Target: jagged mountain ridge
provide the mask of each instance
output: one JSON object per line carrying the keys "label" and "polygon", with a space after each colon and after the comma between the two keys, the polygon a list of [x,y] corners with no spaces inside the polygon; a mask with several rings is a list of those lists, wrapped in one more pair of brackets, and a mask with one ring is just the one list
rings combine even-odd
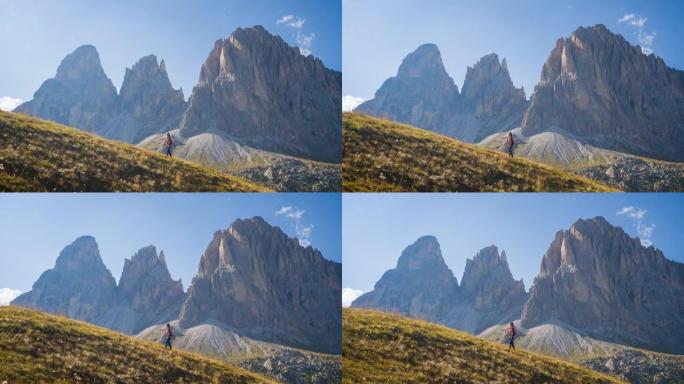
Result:
{"label": "jagged mountain ridge", "polygon": [[118,286],[111,273],[104,265],[95,239],[90,236],[84,236],[77,239],[60,253],[54,268],[44,272],[33,285],[32,290],[17,297],[11,304],[31,308],[72,318],[86,321],[128,334],[134,334],[153,324],[177,318],[182,303],[185,297],[181,282],[172,280],[166,265],[163,252],[157,256],[156,249],[152,246],[143,248],[134,255],[131,260],[127,260]]}
{"label": "jagged mountain ridge", "polygon": [[492,53],[483,57],[472,67],[468,67],[463,87],[460,94],[456,85],[444,67],[439,49],[433,44],[424,44],[408,55],[403,61],[396,75],[386,80],[376,93],[374,98],[359,105],[354,111],[409,124],[460,139],[467,142],[477,142],[492,134],[519,126],[527,104],[524,89],[515,88],[509,74],[506,60],[499,61],[498,55]]}
{"label": "jagged mountain ridge", "polygon": [[123,84],[119,93],[103,70],[97,50],[93,45],[84,45],[65,57],[61,63],[54,78],[46,80],[34,95],[33,99],[17,107],[15,111],[43,118],[98,134],[105,137],[135,143],[152,134],[177,127],[186,104],[181,90],[174,90],[169,80],[164,61],[158,63],[155,55],[149,55],[142,58],[131,68],[127,68]]}
{"label": "jagged mountain ridge", "polygon": [[416,318],[423,318],[473,333],[477,333],[492,325],[518,318],[523,305],[527,296],[522,280],[516,282],[510,272],[504,251],[500,254],[495,246],[485,247],[472,260],[468,259],[460,287],[456,278],[444,261],[437,239],[432,236],[423,236],[403,251],[395,268],[387,271],[375,285],[373,291],[368,292],[358,298],[352,303],[352,307],[365,307],[397,312]]}

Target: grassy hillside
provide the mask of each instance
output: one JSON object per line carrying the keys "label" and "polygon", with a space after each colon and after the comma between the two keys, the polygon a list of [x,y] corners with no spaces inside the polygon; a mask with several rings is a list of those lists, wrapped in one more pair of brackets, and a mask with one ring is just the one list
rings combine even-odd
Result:
{"label": "grassy hillside", "polygon": [[466,333],[422,321],[412,320],[398,315],[368,310],[343,309],[343,383],[371,382],[378,383],[556,383],[621,383],[617,379],[568,363],[538,354],[521,351],[507,352],[506,346],[486,341]]}
{"label": "grassy hillside", "polygon": [[12,307],[0,307],[0,380],[10,383],[68,383],[72,382],[99,383],[111,382],[124,383],[273,383],[269,379],[217,361],[186,352],[164,350],[160,344],[139,340],[82,322],[45,314],[27,309]]}
{"label": "grassy hillside", "polygon": [[520,158],[510,158],[507,154],[475,145],[468,144],[429,131],[390,121],[353,113],[344,113],[343,119],[343,191],[612,191],[615,190],[598,182],[546,165]]}
{"label": "grassy hillside", "polygon": [[43,120],[15,113],[0,112],[0,191],[216,191],[264,191],[268,189],[245,180],[184,160],[167,158],[160,154],[117,141],[108,140],[79,130]]}

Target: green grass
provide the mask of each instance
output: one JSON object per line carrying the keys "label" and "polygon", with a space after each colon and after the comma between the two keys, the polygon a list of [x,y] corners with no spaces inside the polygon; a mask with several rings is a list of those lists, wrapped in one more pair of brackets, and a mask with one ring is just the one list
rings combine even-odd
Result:
{"label": "green grass", "polygon": [[506,154],[479,146],[469,144],[425,130],[383,119],[352,113],[344,113],[343,118],[343,190],[363,192],[378,191],[484,191],[614,191],[616,190],[593,180],[581,177],[554,167],[521,158],[511,158]]}
{"label": "green grass", "polygon": [[227,364],[187,352],[165,350],[160,344],[139,340],[82,322],[17,307],[0,307],[0,382],[15,383],[70,383],[74,382],[91,383],[273,383],[272,380]]}
{"label": "green grass", "polygon": [[353,309],[343,309],[343,383],[527,383],[531,384],[544,383],[554,384],[577,383],[621,383],[618,379],[575,365],[538,354],[518,350],[509,353],[506,346],[490,342],[462,332],[423,321],[410,319],[398,315],[369,310]]}
{"label": "green grass", "polygon": [[0,191],[86,191],[90,192],[113,191],[128,191],[132,192],[153,191],[268,191],[263,187],[234,176],[184,160],[167,158],[161,154],[116,141],[106,139],[77,129],[16,113],[0,112]]}

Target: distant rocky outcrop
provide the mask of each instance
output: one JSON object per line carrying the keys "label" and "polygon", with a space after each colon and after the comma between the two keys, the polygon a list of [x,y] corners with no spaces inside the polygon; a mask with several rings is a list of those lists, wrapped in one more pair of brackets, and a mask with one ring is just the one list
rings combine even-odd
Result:
{"label": "distant rocky outcrop", "polygon": [[663,352],[680,354],[684,352],[684,318],[678,314],[684,313],[684,264],[667,260],[660,250],[642,245],[639,239],[629,237],[621,228],[612,226],[602,216],[588,220],[577,220],[569,230],[559,231],[543,258],[539,274],[535,281],[522,312],[522,325],[527,328],[552,321],[559,321],[572,327],[579,333],[598,339]]}
{"label": "distant rocky outcrop", "polygon": [[112,82],[106,75],[102,67],[98,53],[95,47],[91,45],[83,45],[65,57],[58,68],[55,77],[45,81],[35,93],[33,99],[18,106],[14,111],[28,114],[96,133],[117,113],[117,92]]}
{"label": "distant rocky outcrop", "polygon": [[362,307],[373,308],[391,312],[395,311],[416,318],[423,318],[438,322],[442,320],[458,297],[458,282],[444,261],[438,241],[434,236],[423,236],[407,247],[402,253],[395,268],[385,272],[375,285],[373,290],[362,295],[353,302],[353,307]]}
{"label": "distant rocky outcrop", "polygon": [[155,246],[149,246],[141,249],[130,259],[125,260],[123,271],[117,289],[117,301],[98,321],[101,325],[129,334],[135,334],[153,324],[157,324],[174,320],[178,318],[181,306],[186,296],[180,280],[173,280],[168,270],[163,251],[157,255]]}
{"label": "distant rocky outcrop", "polygon": [[527,296],[522,281],[514,280],[508,266],[504,251],[499,255],[497,247],[493,246],[482,249],[472,260],[468,260],[460,288],[457,280],[444,261],[437,239],[432,236],[423,236],[403,251],[396,268],[387,271],[375,285],[373,290],[359,297],[351,305],[355,307],[364,307],[399,313],[416,318],[421,318],[470,332],[477,333],[490,326],[518,318],[523,305]]}
{"label": "distant rocky outcrop", "polygon": [[32,99],[16,108],[15,112],[24,113],[88,131],[110,138],[135,143],[152,134],[177,128],[186,104],[181,90],[173,89],[169,80],[163,59],[158,65],[156,56],[150,55],[141,58],[131,69],[127,69],[119,95],[114,86],[103,70],[97,50],[94,46],[85,45],[78,48],[64,59],[58,69],[55,77],[44,82]]}
{"label": "distant rocky outcrop", "polygon": [[522,123],[522,133],[527,136],[550,131],[561,132],[588,144],[603,148],[670,161],[684,161],[684,72],[669,68],[661,58],[644,54],[638,46],[633,46],[621,36],[613,34],[603,24],[590,27],[580,27],[568,38],[559,39],[543,67],[540,82],[536,87]]}
{"label": "distant rocky outcrop", "polygon": [[177,90],[173,88],[168,76],[164,60],[158,63],[156,55],[149,55],[142,58],[131,68],[127,68],[122,86],[119,94],[118,103],[119,110],[117,116],[108,122],[105,128],[100,133],[104,136],[132,143],[136,143],[153,134],[178,128],[181,117],[186,105],[182,90]]}
{"label": "distant rocky outcrop", "polygon": [[182,118],[180,134],[184,139],[207,132],[217,132],[244,145],[273,152],[333,163],[341,162],[341,73],[326,68],[320,60],[312,56],[303,56],[297,48],[291,47],[278,36],[273,36],[260,25],[250,28],[238,28],[226,39],[217,40],[212,50],[202,67],[198,84],[193,90],[188,107]]}
{"label": "distant rocky outcrop", "polygon": [[478,142],[493,133],[507,131],[519,126],[527,106],[527,101],[524,90],[514,86],[509,73],[506,60],[499,61],[498,55],[494,53],[482,57],[473,67],[468,67],[460,97],[458,112],[438,132],[453,136],[468,142]]}
{"label": "distant rocky outcrop", "polygon": [[111,273],[105,266],[101,258],[97,244],[94,238],[89,236],[84,236],[77,239],[61,251],[55,263],[55,267],[42,273],[40,277],[33,285],[32,290],[21,295],[12,301],[12,305],[27,307],[76,319],[91,321],[100,317],[109,307],[116,298],[116,283]]}
{"label": "distant rocky outcrop", "polygon": [[134,334],[151,325],[172,320],[177,318],[185,296],[181,282],[172,280],[167,268],[163,252],[157,256],[156,249],[152,246],[146,247],[137,252],[130,260],[126,259],[123,271],[118,287],[111,273],[105,266],[101,258],[95,238],[88,236],[84,236],[77,239],[60,253],[54,268],[44,272],[34,284],[32,290],[16,298],[11,305],[22,306],[86,321],[129,334]]}
{"label": "distant rocky outcrop", "polygon": [[201,259],[199,269],[188,291],[188,297],[182,308],[179,319],[179,327],[188,328],[206,323],[218,322],[239,334],[253,339],[333,354],[341,354],[341,265],[323,258],[320,252],[310,247],[302,247],[296,239],[290,238],[278,228],[270,225],[259,217],[245,220],[237,220],[226,230],[216,232]]}
{"label": "distant rocky outcrop", "polygon": [[374,98],[359,105],[354,111],[413,125],[424,129],[437,130],[444,126],[457,109],[459,95],[458,88],[446,71],[438,47],[433,44],[424,44],[404,58],[398,70],[397,75],[386,80],[376,92]]}

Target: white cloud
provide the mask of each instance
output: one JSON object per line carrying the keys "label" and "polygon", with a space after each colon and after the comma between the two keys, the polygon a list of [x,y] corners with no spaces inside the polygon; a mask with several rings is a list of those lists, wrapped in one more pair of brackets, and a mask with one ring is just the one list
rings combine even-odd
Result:
{"label": "white cloud", "polygon": [[652,245],[651,239],[652,235],[656,228],[656,224],[644,224],[643,221],[647,212],[647,211],[638,207],[630,206],[625,206],[620,210],[615,213],[619,216],[624,215],[637,221],[635,225],[637,232],[638,236],[643,246],[647,247]]}
{"label": "white cloud", "polygon": [[348,112],[352,111],[358,106],[365,101],[364,100],[364,99],[360,97],[356,97],[349,95],[347,95],[342,97],[342,111],[344,112]]}
{"label": "white cloud", "polygon": [[297,238],[301,246],[307,247],[311,244],[309,240],[311,236],[314,226],[313,224],[305,225],[301,223],[305,211],[293,206],[284,206],[275,212],[275,216],[283,216],[288,218],[292,220],[296,235]]}
{"label": "white cloud", "polygon": [[297,45],[300,50],[301,54],[305,56],[311,55],[311,47],[316,34],[312,33],[305,33],[302,31],[307,20],[291,14],[283,16],[276,21],[276,24],[280,24],[285,25],[294,29],[294,34]]}
{"label": "white cloud", "polygon": [[345,307],[350,307],[353,301],[363,294],[364,292],[361,290],[350,288],[343,288],[342,291],[342,306]]}
{"label": "white cloud", "polygon": [[634,218],[638,220],[642,220],[646,214],[646,210],[643,210],[637,207],[630,206],[626,206],[621,209],[621,210],[617,212],[617,215],[626,215],[630,217]]}
{"label": "white cloud", "polygon": [[0,288],[0,306],[7,306],[13,300],[21,293],[21,291],[9,288]]}
{"label": "white cloud", "polygon": [[653,52],[652,45],[654,40],[656,36],[656,32],[648,32],[644,30],[646,23],[648,19],[645,17],[631,13],[633,14],[626,14],[618,19],[618,23],[625,23],[631,26],[636,28],[636,36],[643,53],[648,55]]}
{"label": "white cloud", "polygon": [[22,100],[18,98],[14,98],[6,96],[7,97],[0,97],[0,110],[5,111],[11,111],[13,110],[22,103]]}

